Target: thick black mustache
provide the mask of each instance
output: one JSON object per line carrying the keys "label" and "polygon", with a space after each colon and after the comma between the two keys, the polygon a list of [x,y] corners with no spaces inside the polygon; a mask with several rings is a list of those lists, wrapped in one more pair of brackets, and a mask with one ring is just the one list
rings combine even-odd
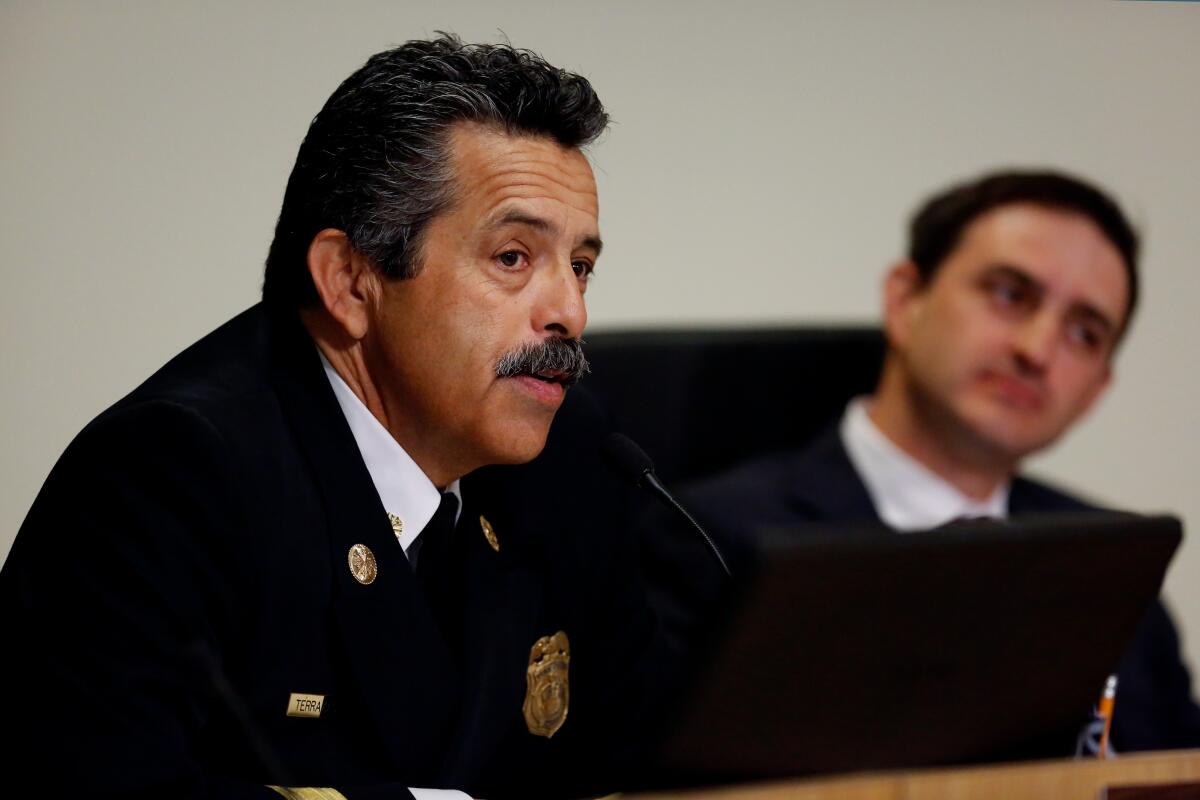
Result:
{"label": "thick black mustache", "polygon": [[591,370],[583,351],[583,339],[573,338],[550,337],[538,343],[529,343],[504,355],[496,363],[496,373],[498,377],[512,377],[520,375],[537,375],[547,373],[555,373],[556,380],[567,386],[574,384]]}

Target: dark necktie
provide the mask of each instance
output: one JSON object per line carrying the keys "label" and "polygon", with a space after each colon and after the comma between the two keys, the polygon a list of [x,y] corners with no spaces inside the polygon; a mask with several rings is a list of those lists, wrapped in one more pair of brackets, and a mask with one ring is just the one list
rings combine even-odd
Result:
{"label": "dark necktie", "polygon": [[444,492],[437,510],[410,548],[410,557],[414,562],[414,568],[428,603],[439,624],[448,637],[452,635],[452,624],[456,617],[457,596],[458,588],[454,573],[454,530],[458,507],[458,499],[453,493]]}
{"label": "dark necktie", "polygon": [[448,548],[449,540],[452,536],[458,505],[457,497],[452,493],[441,493],[441,500],[434,514],[408,548],[406,553],[411,569],[419,575],[424,571],[420,564],[427,558],[437,561],[443,556]]}
{"label": "dark necktie", "polygon": [[1005,518],[986,515],[961,515],[953,518],[946,522],[934,527],[935,530],[939,528],[950,526],[966,526],[983,523],[1001,523],[1005,522]]}

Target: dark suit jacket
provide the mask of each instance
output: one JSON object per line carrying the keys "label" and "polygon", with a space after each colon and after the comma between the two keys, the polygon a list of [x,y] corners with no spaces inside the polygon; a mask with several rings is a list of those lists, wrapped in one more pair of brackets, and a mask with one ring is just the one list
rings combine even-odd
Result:
{"label": "dark suit jacket", "polygon": [[[750,538],[756,530],[793,526],[806,522],[880,522],[866,488],[850,461],[835,424],[802,450],[760,458],[688,487],[679,494],[682,501],[721,546],[735,573],[747,567],[753,546]],[[1200,746],[1200,709],[1191,698],[1189,673],[1180,658],[1177,634],[1164,606],[1158,601],[1148,611],[1119,668],[1119,688],[1111,743],[1119,751],[1151,750]],[[713,587],[723,585],[710,557],[687,532],[670,525],[661,517],[645,537],[647,571],[661,616],[677,642],[691,640],[715,600]],[[1012,484],[1009,503],[1010,515],[1097,510],[1085,503],[1045,485],[1019,477]]]}
{"label": "dark suit jacket", "polygon": [[[407,796],[404,786],[457,788],[488,797],[560,796],[598,789],[616,778],[639,725],[653,624],[639,585],[620,548],[626,496],[593,455],[604,427],[584,396],[572,389],[543,456],[530,466],[483,469],[463,480],[460,628],[447,635],[438,627],[394,535],[308,336],[293,315],[275,319],[256,306],[198,342],[86,427],[61,457],[29,513],[0,576],[0,606],[6,615],[7,727],[20,741],[5,780],[42,787],[42,795],[190,797],[273,797],[264,784],[337,787],[351,798]],[[571,646],[568,718],[553,739],[530,734],[522,713],[530,648],[539,637],[565,630]],[[368,545],[378,562],[378,578],[367,586],[352,578],[347,555],[354,544]],[[319,719],[285,716],[291,692],[325,695]],[[493,524],[501,549],[493,551],[480,530],[480,514]]]}

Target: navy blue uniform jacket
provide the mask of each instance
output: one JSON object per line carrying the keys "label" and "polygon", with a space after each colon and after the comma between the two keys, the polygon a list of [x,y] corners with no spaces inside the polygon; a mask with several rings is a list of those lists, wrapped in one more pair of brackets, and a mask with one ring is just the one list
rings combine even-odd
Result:
{"label": "navy blue uniform jacket", "polygon": [[[459,788],[483,797],[567,796],[609,788],[637,735],[654,620],[620,544],[626,496],[595,455],[603,427],[587,396],[571,389],[543,456],[528,466],[486,468],[463,479],[464,508],[456,532],[464,554],[458,565],[459,628],[447,634],[436,623],[394,534],[318,359],[316,348],[294,314],[274,318],[256,306],[198,342],[86,427],[61,457],[29,513],[0,576],[0,606],[5,616],[6,726],[16,744],[4,773],[11,786],[29,781],[39,796],[168,797],[277,797],[266,785],[337,787],[350,798],[407,797],[406,786]],[[570,640],[569,715],[553,739],[529,733],[522,711],[531,646],[561,629]],[[352,577],[347,555],[355,543],[371,548],[379,576],[366,586]],[[292,692],[325,696],[319,719],[286,716]],[[481,514],[492,523],[501,547],[495,552],[480,531]]]}

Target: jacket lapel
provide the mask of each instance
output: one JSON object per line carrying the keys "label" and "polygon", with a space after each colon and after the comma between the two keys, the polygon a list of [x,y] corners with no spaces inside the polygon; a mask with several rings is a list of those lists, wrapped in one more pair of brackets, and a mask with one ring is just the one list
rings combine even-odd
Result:
{"label": "jacket lapel", "polygon": [[[325,375],[314,343],[296,318],[273,321],[273,377],[282,408],[305,455],[325,509],[332,574],[332,616],[336,630],[331,646],[339,639],[353,680],[336,687],[345,693],[356,688],[356,698],[330,698],[330,711],[335,711],[339,703],[360,704],[373,721],[398,768],[435,765],[452,727],[458,680],[455,665],[394,534],[348,426]],[[351,571],[349,552],[361,544],[373,554],[377,576],[368,583],[359,582]],[[426,731],[419,740],[399,737],[398,731]]]}
{"label": "jacket lapel", "polygon": [[[500,504],[484,482],[471,475],[463,484],[464,509],[454,535],[459,538],[463,607],[460,649],[462,666],[461,705],[453,744],[444,763],[445,776],[466,787],[480,782],[489,765],[479,760],[479,753],[505,753],[508,749],[505,737],[528,737],[522,715],[529,650],[539,636],[554,632],[537,628],[543,604],[543,583],[529,550],[528,535],[511,503]],[[486,518],[494,530],[500,550],[493,549],[482,529],[480,517]]]}
{"label": "jacket lapel", "polygon": [[853,466],[841,441],[838,425],[829,428],[800,453],[791,465],[792,475],[786,484],[790,490],[789,502],[807,517],[816,520],[857,521],[878,521],[878,515],[862,480]]}

